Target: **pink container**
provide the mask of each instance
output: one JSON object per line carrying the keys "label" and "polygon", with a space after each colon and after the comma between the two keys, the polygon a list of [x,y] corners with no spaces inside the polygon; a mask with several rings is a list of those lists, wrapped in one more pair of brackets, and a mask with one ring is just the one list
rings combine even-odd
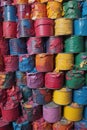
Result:
{"label": "pink container", "polygon": [[16,22],[4,21],[3,24],[3,36],[6,38],[16,38],[17,30],[17,23]]}
{"label": "pink container", "polygon": [[35,22],[35,32],[37,37],[45,37],[52,36],[54,33],[54,28],[53,30],[54,24],[53,20],[52,20],[48,18],[40,18],[42,19],[37,19]]}
{"label": "pink container", "polygon": [[9,50],[8,43],[5,39],[0,39],[0,55],[5,55],[9,54]]}
{"label": "pink container", "polygon": [[19,4],[17,7],[17,13],[18,19],[26,19],[30,18],[30,12],[31,14],[30,9],[30,5],[28,4]]}
{"label": "pink container", "polygon": [[2,22],[0,22],[0,38],[3,38],[3,33]]}

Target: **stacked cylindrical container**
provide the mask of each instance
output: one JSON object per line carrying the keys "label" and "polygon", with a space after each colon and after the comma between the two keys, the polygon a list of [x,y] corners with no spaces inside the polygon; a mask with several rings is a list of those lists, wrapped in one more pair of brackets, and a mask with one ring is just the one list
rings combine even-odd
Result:
{"label": "stacked cylindrical container", "polygon": [[0,0],[0,29],[1,27],[0,36],[0,98],[0,130],[87,130],[87,0],[65,0],[67,1],[60,0]]}

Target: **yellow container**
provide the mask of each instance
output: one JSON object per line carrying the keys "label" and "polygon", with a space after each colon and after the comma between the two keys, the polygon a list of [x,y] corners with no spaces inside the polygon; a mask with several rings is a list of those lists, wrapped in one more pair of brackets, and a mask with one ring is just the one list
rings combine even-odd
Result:
{"label": "yellow container", "polygon": [[53,1],[63,2],[63,0],[55,0]]}
{"label": "yellow container", "polygon": [[75,103],[72,103],[72,104],[64,107],[64,116],[67,120],[74,121],[78,121],[82,119],[83,109],[83,107]]}
{"label": "yellow container", "polygon": [[59,18],[62,16],[62,4],[56,1],[51,1],[47,3],[47,12],[48,18],[54,19]]}
{"label": "yellow container", "polygon": [[62,18],[58,18],[60,19],[56,19],[55,22],[55,36],[64,35],[68,35],[73,33],[73,23],[72,19]]}
{"label": "yellow container", "polygon": [[56,65],[55,64],[56,70],[54,71],[65,70],[71,70],[73,68],[74,64],[74,55],[73,54],[65,53],[61,53],[57,54],[55,61]]}
{"label": "yellow container", "polygon": [[67,105],[71,103],[72,101],[72,90],[64,88],[63,88],[59,90],[55,90],[53,93],[53,100],[56,104],[63,105]]}

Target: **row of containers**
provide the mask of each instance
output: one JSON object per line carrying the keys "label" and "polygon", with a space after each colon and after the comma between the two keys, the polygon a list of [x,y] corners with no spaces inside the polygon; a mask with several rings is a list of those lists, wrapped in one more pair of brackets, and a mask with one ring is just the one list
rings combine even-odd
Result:
{"label": "row of containers", "polygon": [[13,56],[15,55],[19,56],[25,54],[34,55],[42,53],[45,53],[49,55],[50,54],[54,54],[55,57],[58,53],[73,53],[76,58],[77,54],[85,52],[86,54],[87,48],[87,38],[85,38],[81,36],[71,35],[73,36],[59,37],[52,36],[47,38],[31,37],[27,39],[26,38],[24,39],[15,38],[8,40],[6,40],[2,38],[0,40],[0,55],[13,55]]}
{"label": "row of containers", "polygon": [[51,19],[55,19],[59,18],[63,16],[66,18],[76,19],[77,18],[86,17],[87,15],[87,1],[81,2],[75,1],[69,0],[71,1],[61,3],[56,1],[51,1],[46,4],[38,2],[36,2],[32,4],[22,4],[16,5],[16,6],[12,4],[12,5],[7,4],[1,7],[1,14],[3,10],[4,11],[3,15],[0,15],[1,16],[3,16],[5,21],[12,21],[14,22],[18,19],[16,18],[21,19],[29,19],[27,18],[34,20],[41,18],[47,18],[47,17]]}

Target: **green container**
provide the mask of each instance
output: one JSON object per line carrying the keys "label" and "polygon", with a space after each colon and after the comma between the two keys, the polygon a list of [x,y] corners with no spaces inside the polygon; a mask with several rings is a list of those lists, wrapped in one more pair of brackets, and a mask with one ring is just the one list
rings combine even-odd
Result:
{"label": "green container", "polygon": [[66,87],[72,89],[77,89],[81,87],[85,84],[85,80],[84,71],[72,70],[70,72],[69,70],[66,74]]}
{"label": "green container", "polygon": [[65,52],[76,53],[84,52],[85,45],[84,42],[83,37],[80,36],[76,36],[74,35],[70,37],[65,40],[65,44],[64,49],[65,47]]}
{"label": "green container", "polygon": [[87,71],[87,52],[82,52],[84,53],[77,54],[75,57],[75,66],[77,69]]}
{"label": "green container", "polygon": [[80,18],[81,14],[81,9],[79,7],[79,3],[76,1],[71,0],[73,1],[64,2],[63,5],[64,17],[69,18],[74,18],[72,19],[76,18]]}

